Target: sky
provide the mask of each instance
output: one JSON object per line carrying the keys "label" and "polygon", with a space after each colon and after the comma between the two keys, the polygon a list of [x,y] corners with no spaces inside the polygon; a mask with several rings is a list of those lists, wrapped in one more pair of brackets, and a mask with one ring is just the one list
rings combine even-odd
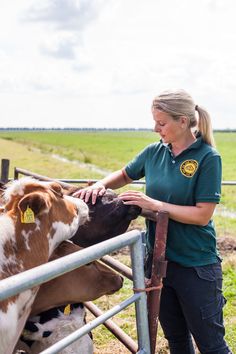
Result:
{"label": "sky", "polygon": [[168,89],[183,88],[191,94],[196,104],[204,107],[211,113],[213,129],[236,129],[236,39],[236,0],[67,0],[0,0],[1,9],[0,14],[0,127],[26,127],[63,128],[68,127],[81,128],[85,127],[106,128],[153,128],[153,119],[151,113],[151,103],[153,98],[164,90]]}

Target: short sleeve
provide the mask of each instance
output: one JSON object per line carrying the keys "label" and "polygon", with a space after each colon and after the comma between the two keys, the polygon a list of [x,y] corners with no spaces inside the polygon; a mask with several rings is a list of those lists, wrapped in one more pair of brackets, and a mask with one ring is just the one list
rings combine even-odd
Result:
{"label": "short sleeve", "polygon": [[125,170],[128,176],[133,180],[137,180],[145,176],[145,162],[147,159],[147,158],[149,147],[147,147],[141,151],[137,156],[126,165]]}
{"label": "short sleeve", "polygon": [[203,161],[201,165],[201,170],[198,179],[196,187],[195,194],[196,202],[210,202],[219,203],[221,195],[221,190],[222,168],[221,158],[218,154],[214,154],[206,157]]}

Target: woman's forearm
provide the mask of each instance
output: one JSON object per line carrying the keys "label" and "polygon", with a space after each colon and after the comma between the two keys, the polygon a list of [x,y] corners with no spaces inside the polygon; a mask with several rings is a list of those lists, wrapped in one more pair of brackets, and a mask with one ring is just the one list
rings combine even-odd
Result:
{"label": "woman's forearm", "polygon": [[150,211],[157,212],[164,211],[168,212],[170,219],[186,224],[207,225],[213,214],[215,209],[216,203],[210,203],[204,202],[198,203],[194,206],[187,206],[177,205],[169,203],[154,199],[146,195],[142,192],[130,190],[122,193],[118,196],[128,205],[137,205],[143,209],[152,210]]}
{"label": "woman's forearm", "polygon": [[124,170],[119,170],[110,174],[104,178],[98,181],[103,184],[105,188],[117,189],[122,187],[126,185],[127,184],[132,182],[132,179],[130,179]]}
{"label": "woman's forearm", "polygon": [[202,226],[207,225],[213,214],[215,209],[216,203],[197,203],[196,206],[183,206],[162,202],[157,201],[157,208],[160,212],[160,210],[166,211],[169,213],[169,217],[173,220],[186,224],[191,224],[200,225]]}

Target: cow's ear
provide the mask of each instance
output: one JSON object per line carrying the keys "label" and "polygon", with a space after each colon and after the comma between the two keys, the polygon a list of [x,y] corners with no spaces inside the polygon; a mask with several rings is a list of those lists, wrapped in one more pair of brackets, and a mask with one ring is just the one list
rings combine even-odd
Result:
{"label": "cow's ear", "polygon": [[52,182],[51,184],[50,182],[50,189],[57,195],[61,197],[63,196],[63,190],[60,184],[56,182]]}
{"label": "cow's ear", "polygon": [[31,193],[21,199],[18,204],[18,208],[20,209],[21,213],[24,213],[28,207],[33,211],[35,215],[39,215],[42,212],[48,209],[48,206],[46,201],[41,194],[34,192],[36,193]]}
{"label": "cow's ear", "polygon": [[66,190],[63,190],[64,195],[72,196],[73,194],[82,188],[83,187],[72,186],[70,187]]}

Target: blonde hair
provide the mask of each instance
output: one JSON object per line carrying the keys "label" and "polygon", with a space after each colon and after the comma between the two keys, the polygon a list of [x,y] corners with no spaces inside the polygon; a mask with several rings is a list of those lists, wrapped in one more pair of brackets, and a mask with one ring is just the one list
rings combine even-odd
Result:
{"label": "blonde hair", "polygon": [[[201,135],[204,142],[214,147],[215,147],[215,143],[212,130],[211,119],[209,114],[204,108],[199,106],[195,104],[191,96],[184,90],[180,90],[170,91],[169,90],[162,93],[153,99],[152,109],[156,109],[167,113],[171,115],[174,120],[178,120],[182,116],[188,117],[189,125],[189,129],[197,127],[197,130]],[[199,112],[198,113],[198,119],[197,119],[195,111]]]}

